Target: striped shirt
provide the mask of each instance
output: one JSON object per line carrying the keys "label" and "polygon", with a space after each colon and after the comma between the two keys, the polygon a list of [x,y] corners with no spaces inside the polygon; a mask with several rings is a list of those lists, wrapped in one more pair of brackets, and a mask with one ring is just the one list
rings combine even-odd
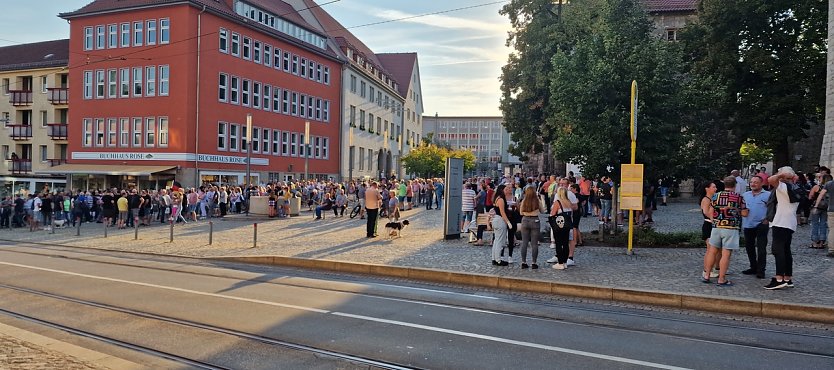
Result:
{"label": "striped shirt", "polygon": [[475,207],[475,200],[476,194],[472,189],[465,188],[462,192],[462,211],[466,212],[469,211],[474,211]]}

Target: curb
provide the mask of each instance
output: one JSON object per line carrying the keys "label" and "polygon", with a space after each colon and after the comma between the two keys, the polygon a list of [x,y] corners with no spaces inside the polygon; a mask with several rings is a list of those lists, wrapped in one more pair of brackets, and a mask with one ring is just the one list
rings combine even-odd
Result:
{"label": "curb", "polygon": [[453,284],[543,294],[551,294],[616,302],[623,302],[701,311],[770,318],[805,321],[828,324],[834,324],[834,307],[815,305],[806,305],[763,300],[736,298],[723,298],[704,295],[675,293],[663,291],[643,290],[584,284],[568,284],[550,281],[471,273],[452,272],[438,269],[407,267],[316,259],[311,259],[277,256],[230,256],[200,258],[207,260],[290,267],[408,279],[418,281]]}

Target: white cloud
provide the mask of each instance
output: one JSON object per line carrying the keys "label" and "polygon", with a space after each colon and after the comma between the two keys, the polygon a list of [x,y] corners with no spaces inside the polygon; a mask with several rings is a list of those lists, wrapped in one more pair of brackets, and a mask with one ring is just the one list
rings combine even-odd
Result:
{"label": "white cloud", "polygon": [[[508,21],[504,24],[487,22],[459,17],[450,16],[442,14],[436,14],[416,17],[418,14],[407,13],[399,10],[391,9],[365,8],[368,14],[388,20],[398,20],[402,19],[401,22],[405,22],[447,29],[466,29],[504,33],[510,29],[510,25]],[[409,17],[415,18],[403,19]]]}

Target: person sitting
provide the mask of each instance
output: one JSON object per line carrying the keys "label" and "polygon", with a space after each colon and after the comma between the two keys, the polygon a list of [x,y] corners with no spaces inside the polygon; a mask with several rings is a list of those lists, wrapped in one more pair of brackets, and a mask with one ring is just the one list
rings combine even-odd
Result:
{"label": "person sitting", "polygon": [[321,196],[322,200],[320,205],[316,207],[315,212],[316,216],[316,220],[322,219],[322,211],[328,211],[332,209],[334,204],[334,200],[329,193],[325,193]]}

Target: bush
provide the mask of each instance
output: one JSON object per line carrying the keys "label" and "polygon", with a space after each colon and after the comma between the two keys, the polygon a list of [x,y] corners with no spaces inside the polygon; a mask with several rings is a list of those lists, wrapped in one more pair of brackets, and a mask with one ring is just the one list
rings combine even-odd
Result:
{"label": "bush", "polygon": [[[634,247],[670,248],[699,248],[704,246],[704,242],[701,238],[700,232],[683,232],[661,233],[649,228],[641,228],[635,227],[634,232]],[[590,241],[595,241],[604,245],[613,246],[625,246],[628,242],[628,235],[627,230],[612,236],[606,235],[605,241],[601,242],[597,241],[598,236],[588,234],[585,238]]]}

